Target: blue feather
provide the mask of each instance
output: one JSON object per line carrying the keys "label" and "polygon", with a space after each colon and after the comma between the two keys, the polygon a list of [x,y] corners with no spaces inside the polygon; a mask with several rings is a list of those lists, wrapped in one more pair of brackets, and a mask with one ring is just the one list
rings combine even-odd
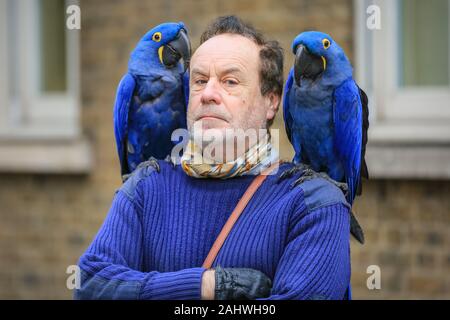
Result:
{"label": "blue feather", "polygon": [[119,84],[118,88],[113,112],[114,130],[115,135],[117,152],[118,154],[122,171],[127,171],[126,148],[126,143],[128,131],[128,116],[130,108],[130,104],[131,100],[135,87],[135,81],[133,77],[128,73],[122,78]]}
{"label": "blue feather", "polygon": [[293,69],[290,70],[287,81],[284,90],[283,111],[283,116],[285,124],[286,133],[289,140],[292,144],[292,134],[291,129],[293,120],[292,117],[289,112],[290,108],[289,99],[289,94],[291,89],[294,82]]}
{"label": "blue feather", "polygon": [[190,94],[189,87],[189,83],[190,79],[189,77],[189,73],[190,72],[186,71],[183,76],[183,91],[185,99],[185,103],[186,109],[189,103],[189,92]]}
{"label": "blue feather", "polygon": [[360,178],[362,137],[362,106],[358,88],[353,79],[349,79],[336,89],[334,93],[334,143],[336,152],[344,168],[344,175],[349,189],[349,193],[347,199],[350,204],[353,203]]}

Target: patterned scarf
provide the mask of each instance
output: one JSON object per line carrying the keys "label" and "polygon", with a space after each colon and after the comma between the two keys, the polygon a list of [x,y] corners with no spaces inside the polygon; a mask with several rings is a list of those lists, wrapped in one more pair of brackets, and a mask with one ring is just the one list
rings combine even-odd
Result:
{"label": "patterned scarf", "polygon": [[197,178],[215,178],[226,179],[244,175],[259,175],[263,170],[267,168],[278,160],[278,152],[273,148],[269,139],[262,139],[256,144],[249,148],[243,155],[232,161],[224,163],[218,163],[203,156],[201,149],[191,138],[188,143],[181,159],[181,166],[187,175]]}

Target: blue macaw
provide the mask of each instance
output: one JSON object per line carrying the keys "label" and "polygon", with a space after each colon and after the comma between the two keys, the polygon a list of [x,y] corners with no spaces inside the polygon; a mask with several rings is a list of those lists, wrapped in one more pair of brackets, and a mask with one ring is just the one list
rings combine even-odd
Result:
{"label": "blue macaw", "polygon": [[[352,206],[355,196],[361,194],[361,177],[368,178],[368,171],[364,157],[367,142],[368,118],[368,100],[366,94],[357,86],[352,76],[352,67],[342,48],[327,34],[315,31],[302,32],[295,38],[292,44],[292,49],[295,56],[294,66],[290,71],[285,88],[283,110],[285,125],[288,137],[295,150],[294,163],[310,165],[315,172],[326,172],[334,181],[346,183],[348,190],[346,196],[348,202]],[[364,241],[363,233],[352,212],[351,232],[360,242]]]}
{"label": "blue macaw", "polygon": [[149,159],[164,159],[170,154],[174,144],[171,140],[171,133],[178,128],[186,128],[186,115],[188,80],[187,70],[191,53],[191,47],[185,26],[181,23],[164,23],[152,29],[143,36],[132,53],[128,65],[128,71],[122,79],[118,87],[114,109],[114,128],[117,150],[120,161],[122,177],[128,175],[141,163]]}

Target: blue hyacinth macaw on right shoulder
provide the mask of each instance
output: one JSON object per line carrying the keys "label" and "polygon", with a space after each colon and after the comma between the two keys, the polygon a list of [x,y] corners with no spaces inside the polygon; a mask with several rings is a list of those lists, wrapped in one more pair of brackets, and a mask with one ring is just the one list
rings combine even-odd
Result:
{"label": "blue hyacinth macaw on right shoulder", "polygon": [[[288,137],[294,148],[295,152],[294,163],[310,165],[315,172],[326,172],[334,181],[346,183],[348,189],[346,197],[351,206],[356,195],[361,193],[361,177],[368,178],[368,172],[364,157],[367,140],[368,120],[368,102],[366,94],[357,86],[352,76],[352,67],[342,48],[327,34],[315,31],[308,31],[302,33],[295,38],[292,44],[292,49],[295,56],[294,65],[289,74],[285,89],[283,108],[285,125]],[[351,232],[360,242],[364,242],[363,232],[352,213],[351,220]]]}

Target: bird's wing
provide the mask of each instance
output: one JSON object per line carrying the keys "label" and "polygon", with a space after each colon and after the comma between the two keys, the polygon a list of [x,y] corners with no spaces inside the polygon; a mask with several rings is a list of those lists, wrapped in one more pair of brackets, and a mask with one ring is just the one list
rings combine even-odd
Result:
{"label": "bird's wing", "polygon": [[131,74],[127,73],[121,80],[118,87],[116,97],[113,114],[114,130],[116,142],[116,146],[120,162],[122,175],[129,173],[128,168],[126,151],[127,145],[128,123],[128,117],[132,98],[135,87],[135,80]]}
{"label": "bird's wing", "polygon": [[290,113],[289,97],[292,86],[294,81],[293,70],[292,68],[288,76],[284,90],[283,110],[283,114],[285,126],[286,133],[289,140],[292,144],[292,140],[291,131],[292,127],[293,119]]}
{"label": "bird's wing", "polygon": [[[366,94],[362,89],[358,87],[361,100],[362,110],[362,135],[361,158],[361,171],[360,176],[369,179],[369,174],[367,166],[365,159],[366,147],[368,140],[369,117],[368,98]],[[358,186],[357,195],[362,195],[362,183],[360,179]]]}
{"label": "bird's wing", "polygon": [[185,109],[186,111],[188,106],[189,100],[189,79],[190,81],[189,74],[189,70],[185,70],[187,71],[183,74],[183,91],[185,102]]}
{"label": "bird's wing", "polygon": [[334,128],[334,145],[338,156],[344,168],[345,176],[349,191],[347,196],[349,203],[353,203],[360,180],[361,165],[362,133],[362,108],[359,89],[352,79],[346,81],[335,90],[333,102]]}

